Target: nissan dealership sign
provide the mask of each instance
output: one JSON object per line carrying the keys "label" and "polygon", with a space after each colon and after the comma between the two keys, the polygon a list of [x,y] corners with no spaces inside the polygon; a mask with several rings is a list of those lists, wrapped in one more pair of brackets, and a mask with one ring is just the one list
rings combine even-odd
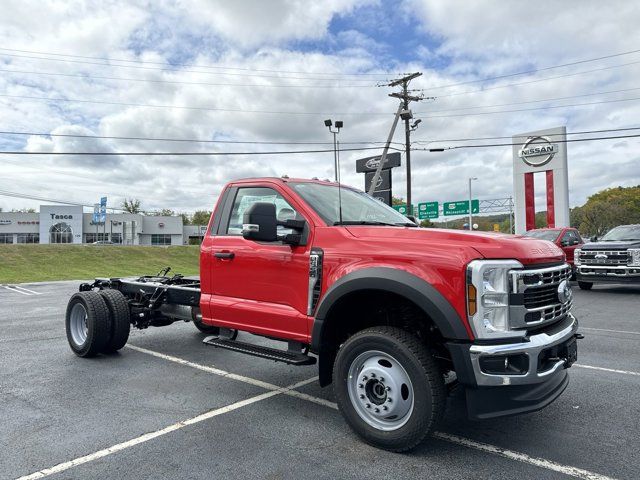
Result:
{"label": "nissan dealership sign", "polygon": [[547,137],[539,136],[535,136],[529,138],[518,152],[518,157],[529,166],[538,167],[545,165],[550,162],[559,150],[558,144],[552,144]]}

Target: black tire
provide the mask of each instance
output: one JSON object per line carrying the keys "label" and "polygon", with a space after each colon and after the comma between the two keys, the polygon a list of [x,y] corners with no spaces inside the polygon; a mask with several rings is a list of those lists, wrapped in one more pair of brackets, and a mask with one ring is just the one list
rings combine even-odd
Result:
{"label": "black tire", "polygon": [[591,290],[593,284],[592,282],[588,282],[578,281],[578,285],[580,289],[585,290]]}
{"label": "black tire", "polygon": [[[376,447],[396,452],[407,451],[418,445],[429,434],[434,430],[444,413],[446,402],[446,391],[443,376],[429,350],[418,337],[406,331],[392,327],[374,327],[362,331],[349,338],[339,350],[334,365],[333,373],[334,391],[340,411],[352,429],[368,443]],[[386,430],[372,426],[358,413],[356,400],[352,401],[349,394],[348,379],[351,366],[359,356],[374,351],[381,352],[395,359],[405,371],[413,387],[413,408],[407,415],[405,423],[393,430]]]}
{"label": "black tire", "polygon": [[125,346],[128,340],[131,326],[129,305],[127,299],[119,290],[109,289],[99,291],[110,313],[111,327],[111,336],[102,352],[111,353],[119,350]]}
{"label": "black tire", "polygon": [[195,319],[194,318],[193,323],[194,325],[200,332],[211,335],[219,335],[220,328],[216,326],[213,326],[207,325]]}
{"label": "black tire", "polygon": [[[94,291],[75,293],[69,301],[65,318],[65,325],[68,342],[73,352],[80,357],[92,357],[103,351],[111,336],[111,322],[108,308],[100,294]],[[82,323],[86,326],[83,330],[78,326]],[[85,318],[83,323],[81,317]]]}

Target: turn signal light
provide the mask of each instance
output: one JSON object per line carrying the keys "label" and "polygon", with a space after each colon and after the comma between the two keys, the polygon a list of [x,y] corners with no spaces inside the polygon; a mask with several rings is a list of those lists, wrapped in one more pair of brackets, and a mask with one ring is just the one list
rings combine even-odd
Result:
{"label": "turn signal light", "polygon": [[468,312],[470,316],[476,315],[477,310],[477,292],[475,287],[470,283],[467,287],[467,294]]}

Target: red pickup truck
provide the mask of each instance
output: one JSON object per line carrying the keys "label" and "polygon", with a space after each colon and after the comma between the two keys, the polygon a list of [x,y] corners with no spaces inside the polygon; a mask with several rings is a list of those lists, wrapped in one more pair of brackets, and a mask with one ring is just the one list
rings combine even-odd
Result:
{"label": "red pickup truck", "polygon": [[[346,421],[366,442],[391,451],[405,451],[419,444],[435,427],[444,414],[447,393],[458,384],[464,389],[469,417],[479,419],[529,412],[545,407],[562,393],[568,382],[567,369],[577,358],[578,323],[572,314],[571,270],[561,250],[548,242],[500,234],[419,228],[399,213],[357,189],[322,181],[295,179],[263,178],[233,181],[224,188],[213,214],[201,250],[200,279],[167,274],[132,278],[99,278],[85,285],[69,301],[66,317],[67,340],[75,354],[85,357],[123,348],[131,327],[164,326],[176,321],[193,321],[197,328],[209,334],[203,341],[208,345],[295,365],[319,364],[319,380],[322,387],[333,383],[337,403]],[[286,348],[272,348],[235,338],[240,331],[285,342]]]}
{"label": "red pickup truck", "polygon": [[566,260],[575,270],[574,259],[575,250],[580,248],[585,243],[577,229],[569,227],[564,227],[562,228],[543,228],[527,231],[524,235],[528,237],[551,241],[561,248],[564,252],[566,256]]}

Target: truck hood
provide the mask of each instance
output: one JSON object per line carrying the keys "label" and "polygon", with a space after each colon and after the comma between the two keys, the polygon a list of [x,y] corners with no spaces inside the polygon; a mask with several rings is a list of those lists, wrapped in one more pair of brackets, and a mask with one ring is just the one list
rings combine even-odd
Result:
{"label": "truck hood", "polygon": [[630,241],[611,241],[591,242],[587,243],[580,247],[583,250],[624,250],[630,248],[640,248],[640,240],[634,240]]}
{"label": "truck hood", "polygon": [[371,226],[350,226],[346,228],[354,237],[371,240],[376,239],[382,242],[399,243],[398,248],[419,253],[421,249],[428,250],[431,245],[448,245],[461,248],[472,248],[485,258],[516,259],[524,264],[563,262],[566,254],[552,242],[528,237],[489,232],[473,232],[458,230]]}

